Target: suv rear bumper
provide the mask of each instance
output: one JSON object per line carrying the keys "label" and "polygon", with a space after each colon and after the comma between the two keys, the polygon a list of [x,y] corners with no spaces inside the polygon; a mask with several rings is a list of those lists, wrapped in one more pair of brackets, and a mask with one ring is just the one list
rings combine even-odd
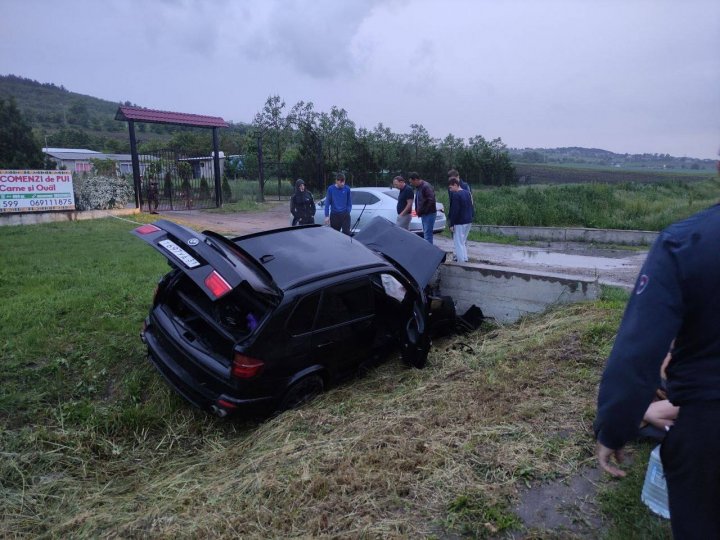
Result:
{"label": "suv rear bumper", "polygon": [[221,416],[236,412],[243,412],[259,414],[271,412],[278,401],[278,396],[271,395],[251,398],[242,398],[207,386],[201,383],[196,376],[190,373],[174,359],[162,345],[153,331],[153,327],[148,325],[145,330],[141,332],[141,338],[148,348],[148,358],[160,374],[175,391],[193,405],[201,409],[213,412]]}

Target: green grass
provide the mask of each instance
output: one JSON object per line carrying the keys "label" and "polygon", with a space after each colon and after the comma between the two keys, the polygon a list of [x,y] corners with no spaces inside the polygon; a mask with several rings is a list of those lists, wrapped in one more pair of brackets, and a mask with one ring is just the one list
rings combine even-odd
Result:
{"label": "green grass", "polygon": [[643,504],[638,504],[639,493],[641,493],[650,453],[655,444],[645,443],[639,445],[631,451],[628,457],[632,462],[624,468],[628,473],[627,477],[620,481],[612,482],[603,486],[598,496],[603,513],[609,517],[607,536],[608,540],[619,540],[640,538],[651,539],[672,539],[669,522],[649,512]]}
{"label": "green grass", "polygon": [[[592,423],[598,379],[628,296],[625,292],[607,288],[597,302],[559,307],[542,316],[529,317],[509,326],[485,326],[473,334],[435,341],[426,370],[409,370],[393,358],[361,378],[335,388],[308,406],[258,423],[220,420],[193,409],[175,396],[147,361],[138,335],[156,281],[168,268],[162,257],[130,234],[135,224],[115,219],[2,228],[0,247],[5,255],[0,275],[5,298],[0,308],[0,537],[94,538],[101,537],[414,537],[496,536],[521,527],[514,511],[522,486],[573,477],[593,463]],[[647,515],[633,481],[604,482],[605,522],[648,538],[656,531],[654,522],[635,524],[635,517]]]}
{"label": "green grass", "polygon": [[[478,224],[524,226],[579,227],[659,231],[676,221],[687,217],[698,211],[717,203],[720,198],[720,180],[712,179],[693,182],[680,182],[605,184],[596,183],[586,184],[544,185],[474,189],[475,214],[474,222]],[[441,189],[437,191],[438,200],[447,205],[447,193]]]}

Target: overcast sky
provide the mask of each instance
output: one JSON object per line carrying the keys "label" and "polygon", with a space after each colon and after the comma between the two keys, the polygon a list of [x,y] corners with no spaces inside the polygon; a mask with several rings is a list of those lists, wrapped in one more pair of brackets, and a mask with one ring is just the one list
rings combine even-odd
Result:
{"label": "overcast sky", "polygon": [[219,116],[235,122],[250,122],[270,94],[280,94],[289,108],[299,100],[314,102],[316,111],[328,112],[333,105],[345,109],[357,126],[371,129],[381,122],[397,133],[409,133],[411,123],[423,124],[433,137],[499,137],[510,147],[595,147],[622,153],[668,153],[675,156],[716,158],[720,144],[720,0],[93,0],[2,0],[0,15],[0,72],[64,86],[72,91],[114,101],[129,101],[148,108]]}

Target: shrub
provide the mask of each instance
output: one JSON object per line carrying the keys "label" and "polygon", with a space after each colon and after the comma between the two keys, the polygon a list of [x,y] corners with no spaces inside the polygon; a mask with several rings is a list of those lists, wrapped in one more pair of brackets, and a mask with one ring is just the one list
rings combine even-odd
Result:
{"label": "shrub", "polygon": [[163,196],[166,198],[171,198],[173,185],[171,172],[169,171],[165,173],[163,187]]}
{"label": "shrub", "polygon": [[124,178],[92,175],[83,178],[75,186],[75,201],[77,210],[89,210],[123,208],[134,199],[134,193],[132,188]]}
{"label": "shrub", "polygon": [[200,184],[200,197],[201,199],[205,199],[210,198],[210,192],[209,185],[206,178],[202,178]]}
{"label": "shrub", "polygon": [[228,180],[227,176],[223,176],[222,187],[223,198],[224,202],[233,202],[233,194],[232,189]]}

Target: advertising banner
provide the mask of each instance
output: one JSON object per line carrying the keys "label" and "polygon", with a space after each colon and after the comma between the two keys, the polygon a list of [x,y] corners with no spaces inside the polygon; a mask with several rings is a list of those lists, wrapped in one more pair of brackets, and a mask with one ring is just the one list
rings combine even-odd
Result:
{"label": "advertising banner", "polygon": [[7,170],[0,170],[0,213],[66,210],[75,210],[75,205],[73,189],[72,174],[66,171]]}

